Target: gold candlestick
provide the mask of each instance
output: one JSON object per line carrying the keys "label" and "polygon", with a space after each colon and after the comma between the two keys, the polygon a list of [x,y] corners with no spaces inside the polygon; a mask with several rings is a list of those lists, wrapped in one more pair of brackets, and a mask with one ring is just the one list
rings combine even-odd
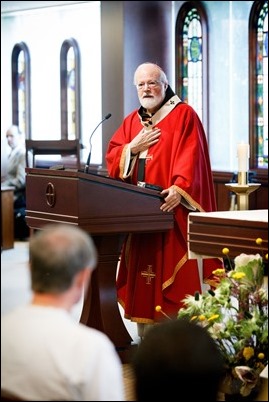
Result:
{"label": "gold candlestick", "polygon": [[247,185],[248,183],[248,172],[238,172],[238,184],[241,185]]}
{"label": "gold candlestick", "polygon": [[[246,184],[234,183],[226,183],[225,186],[227,187],[237,195],[237,209],[240,210],[248,210],[249,208],[249,194],[253,192],[259,188],[261,184],[259,183],[250,183]],[[243,180],[242,176],[240,177],[241,181]],[[239,172],[238,174],[238,181],[239,179]]]}

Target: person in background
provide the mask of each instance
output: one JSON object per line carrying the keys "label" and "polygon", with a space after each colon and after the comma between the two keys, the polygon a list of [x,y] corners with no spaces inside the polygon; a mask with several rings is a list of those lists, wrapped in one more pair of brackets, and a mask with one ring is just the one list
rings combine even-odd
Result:
{"label": "person in background", "polygon": [[136,185],[147,183],[157,185],[164,189],[159,193],[163,199],[160,208],[164,213],[174,211],[174,228],[166,232],[130,234],[124,243],[116,282],[119,302],[124,310],[124,317],[138,323],[138,335],[143,338],[145,327],[161,320],[160,314],[154,310],[158,304],[170,317],[176,316],[182,300],[187,295],[201,290],[201,283],[213,270],[220,265],[219,261],[207,261],[199,272],[197,260],[188,260],[187,248],[187,220],[190,211],[216,211],[216,202],[206,136],[199,117],[192,107],[180,100],[170,87],[165,73],[157,64],[147,62],[139,65],[134,74],[134,82],[141,106],[128,115],[113,135],[108,145],[106,156],[107,167],[109,176]]}
{"label": "person in background", "polygon": [[97,252],[91,236],[76,226],[64,224],[52,224],[35,233],[30,237],[29,246],[29,258],[31,285],[33,296],[30,303],[5,314],[1,319],[1,388],[27,400],[108,401],[124,401],[124,392],[121,363],[113,344],[105,334],[93,328],[88,327],[75,321],[70,314],[72,307],[79,301],[89,285],[91,275],[97,263]]}
{"label": "person in background", "polygon": [[14,237],[17,239],[24,239],[29,237],[29,228],[26,223],[25,218],[26,199],[25,196],[25,169],[26,165],[25,146],[24,137],[18,126],[13,125],[6,131],[6,137],[8,145],[10,148],[10,152],[7,161],[7,169],[6,176],[1,183],[2,186],[10,186],[14,187]]}
{"label": "person in background", "polygon": [[144,338],[139,345],[133,357],[131,365],[134,373],[134,388],[137,401],[160,400],[165,401],[179,400],[186,401],[200,401],[214,402],[218,400],[218,393],[221,380],[224,375],[224,364],[221,353],[216,344],[205,328],[182,318],[177,320],[165,321],[151,327],[146,333]]}

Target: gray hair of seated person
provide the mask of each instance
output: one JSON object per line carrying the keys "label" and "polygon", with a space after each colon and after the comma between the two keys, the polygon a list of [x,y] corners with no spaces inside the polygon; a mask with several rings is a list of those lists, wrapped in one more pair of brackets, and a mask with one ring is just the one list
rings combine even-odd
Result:
{"label": "gray hair of seated person", "polygon": [[74,278],[77,273],[86,268],[93,270],[96,266],[97,262],[97,251],[93,241],[90,235],[78,227],[67,224],[51,224],[45,226],[44,229],[34,233],[30,238],[29,245],[29,257],[31,281],[31,287],[34,292],[55,294],[63,292],[70,288]]}
{"label": "gray hair of seated person", "polygon": [[136,400],[138,401],[154,399],[167,400],[189,401],[194,400],[204,400],[208,402],[216,401],[220,382],[224,371],[224,365],[221,353],[216,344],[205,328],[184,319],[176,319],[169,321],[165,321],[154,325],[149,329],[144,338],[139,345],[132,359],[132,366],[134,371]]}

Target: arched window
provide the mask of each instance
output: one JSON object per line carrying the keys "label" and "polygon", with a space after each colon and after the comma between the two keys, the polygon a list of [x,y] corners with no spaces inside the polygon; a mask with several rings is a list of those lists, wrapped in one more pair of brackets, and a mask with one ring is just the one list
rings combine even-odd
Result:
{"label": "arched window", "polygon": [[249,129],[250,141],[250,169],[268,169],[268,1],[262,1],[260,2],[254,2],[251,10],[249,24],[249,61],[250,71],[249,81],[250,89],[250,125]]}
{"label": "arched window", "polygon": [[202,121],[206,132],[208,132],[207,78],[207,19],[203,8],[200,2],[185,2],[179,11],[177,18],[176,25],[176,90],[182,100],[189,104],[195,109]]}
{"label": "arched window", "polygon": [[65,40],[61,48],[60,61],[60,75],[61,97],[61,138],[70,140],[79,139],[81,138],[81,127],[80,123],[81,121],[80,114],[81,116],[80,103],[80,56],[79,47],[75,39],[71,38],[72,39]]}
{"label": "arched window", "polygon": [[19,126],[20,129],[24,134],[26,138],[31,138],[31,116],[30,93],[30,56],[28,48],[25,43],[22,42],[15,45],[12,52],[12,69],[11,67],[12,75],[12,123]]}

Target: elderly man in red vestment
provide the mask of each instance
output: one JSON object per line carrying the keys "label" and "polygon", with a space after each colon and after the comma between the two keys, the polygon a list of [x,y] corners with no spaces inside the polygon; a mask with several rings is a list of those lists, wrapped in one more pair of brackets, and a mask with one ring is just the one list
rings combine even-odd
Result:
{"label": "elderly man in red vestment", "polygon": [[[143,63],[135,70],[134,81],[141,106],[126,117],[109,142],[106,157],[108,171],[110,176],[136,185],[140,181],[160,186],[162,190],[163,202],[160,208],[163,212],[174,211],[174,229],[160,233],[131,234],[126,238],[123,248],[116,282],[118,299],[124,310],[124,317],[139,324],[152,324],[162,319],[160,312],[156,312],[155,307],[159,304],[164,312],[172,317],[176,316],[185,296],[201,290],[201,280],[196,260],[188,260],[187,235],[187,219],[190,211],[216,211],[216,202],[206,136],[200,120],[193,108],[180,100],[170,87],[165,73],[158,65],[151,63]],[[207,276],[216,266],[216,260],[211,259],[208,267]],[[139,335],[143,336],[144,325],[139,325]]]}

